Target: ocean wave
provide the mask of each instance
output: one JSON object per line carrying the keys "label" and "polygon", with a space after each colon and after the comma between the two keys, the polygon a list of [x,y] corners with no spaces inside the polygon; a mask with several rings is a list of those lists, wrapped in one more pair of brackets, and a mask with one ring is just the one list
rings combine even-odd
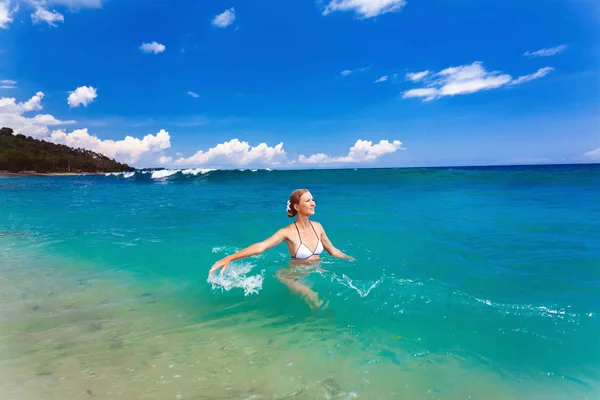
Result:
{"label": "ocean wave", "polygon": [[251,174],[271,171],[271,169],[238,169],[230,170],[207,168],[195,168],[191,169],[169,169],[147,170],[137,170],[133,172],[115,172],[105,173],[104,176],[112,178],[123,179],[134,178],[134,180],[169,181],[184,180],[212,177],[227,177]]}
{"label": "ocean wave", "polygon": [[182,171],[179,170],[160,170],[156,171],[153,171],[151,175],[152,179],[162,179],[178,173]]}
{"label": "ocean wave", "polygon": [[216,170],[214,169],[206,169],[199,168],[195,169],[190,169],[180,170],[181,173],[185,175],[198,175],[198,174],[202,175]]}

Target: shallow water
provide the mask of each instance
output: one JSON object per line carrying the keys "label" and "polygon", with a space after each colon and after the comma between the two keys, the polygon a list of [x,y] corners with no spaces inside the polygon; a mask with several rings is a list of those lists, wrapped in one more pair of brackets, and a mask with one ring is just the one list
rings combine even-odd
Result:
{"label": "shallow water", "polygon": [[[600,303],[600,208],[597,202],[600,168],[593,165],[535,168],[308,171],[196,171],[198,175],[177,173],[153,178],[139,173],[133,176],[0,178],[0,374],[1,399],[288,399],[597,399],[600,386]],[[259,256],[235,262],[226,277],[207,281],[207,270],[218,258],[264,238],[289,221],[283,212],[291,184],[309,187],[317,200],[316,220],[322,222],[335,245],[357,258],[355,263],[324,256],[320,270],[304,278],[328,303],[327,309],[312,310],[274,277],[275,272],[288,265],[289,258],[283,245]]]}

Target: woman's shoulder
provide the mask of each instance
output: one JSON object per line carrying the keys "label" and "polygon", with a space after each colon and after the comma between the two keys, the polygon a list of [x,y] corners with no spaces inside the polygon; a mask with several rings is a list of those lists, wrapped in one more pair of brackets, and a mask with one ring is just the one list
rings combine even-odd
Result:
{"label": "woman's shoulder", "polygon": [[323,228],[322,224],[316,221],[312,221],[311,219],[311,222],[315,228],[317,228],[323,230]]}
{"label": "woman's shoulder", "polygon": [[281,240],[289,240],[292,235],[291,226],[289,225],[281,228],[276,231],[273,235],[273,237],[277,237]]}
{"label": "woman's shoulder", "polygon": [[280,229],[281,232],[284,233],[288,234],[293,231],[294,233],[296,230],[296,229],[293,222],[290,224],[285,226]]}

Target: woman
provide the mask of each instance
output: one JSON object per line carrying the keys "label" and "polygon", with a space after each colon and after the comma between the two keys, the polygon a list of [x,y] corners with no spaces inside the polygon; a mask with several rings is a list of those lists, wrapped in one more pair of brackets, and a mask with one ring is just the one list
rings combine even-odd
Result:
{"label": "woman", "polygon": [[[297,217],[295,222],[279,230],[273,235],[264,241],[256,243],[234,254],[228,256],[218,261],[210,268],[209,276],[221,267],[221,275],[232,261],[256,255],[261,253],[285,241],[292,259],[292,265],[304,265],[319,261],[323,249],[336,258],[354,259],[333,246],[320,223],[309,221],[309,217],[315,214],[315,202],[310,192],[306,189],[298,189],[291,194],[286,210],[290,218]],[[280,269],[277,273],[277,278],[292,290],[304,297],[311,307],[319,307],[322,303],[315,292],[305,285],[299,282],[294,275]]]}

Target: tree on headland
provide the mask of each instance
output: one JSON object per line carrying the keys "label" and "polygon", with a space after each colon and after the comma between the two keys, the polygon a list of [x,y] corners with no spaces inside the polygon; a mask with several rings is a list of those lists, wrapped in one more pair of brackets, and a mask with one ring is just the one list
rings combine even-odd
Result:
{"label": "tree on headland", "polygon": [[31,171],[39,173],[64,172],[123,172],[132,171],[136,169],[124,163],[120,163],[101,154],[85,149],[79,148],[75,149],[65,145],[52,143],[19,134],[15,135],[12,128],[2,127],[0,131],[0,171],[17,172]]}

